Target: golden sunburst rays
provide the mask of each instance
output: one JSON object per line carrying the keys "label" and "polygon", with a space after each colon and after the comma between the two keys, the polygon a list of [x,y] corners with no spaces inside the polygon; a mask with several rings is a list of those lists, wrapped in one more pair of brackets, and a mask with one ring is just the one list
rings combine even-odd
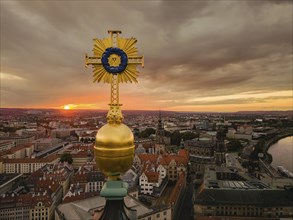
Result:
{"label": "golden sunburst rays", "polygon": [[[126,83],[130,82],[130,83],[134,82],[137,83],[138,72],[136,69],[139,64],[140,63],[133,63],[132,64],[131,59],[136,59],[138,56],[138,52],[136,46],[135,48],[137,40],[134,38],[127,39],[123,38],[118,38],[117,41],[117,46],[126,53],[128,59],[128,63],[124,71],[120,73],[117,73],[117,82],[120,83]],[[102,64],[96,64],[94,65],[93,66],[94,70],[93,71],[93,81],[96,82],[112,83],[112,77],[113,75],[106,70]],[[112,46],[110,38],[106,38],[104,39],[94,39],[94,46],[93,53],[94,51],[94,56],[101,60],[102,56],[106,49]],[[120,59],[117,59],[117,65],[119,66],[121,62]]]}

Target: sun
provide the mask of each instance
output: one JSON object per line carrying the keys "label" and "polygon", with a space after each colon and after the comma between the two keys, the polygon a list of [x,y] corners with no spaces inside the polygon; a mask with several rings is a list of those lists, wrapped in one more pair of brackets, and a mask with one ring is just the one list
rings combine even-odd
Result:
{"label": "sun", "polygon": [[71,110],[70,105],[66,105],[62,108],[65,110],[70,110],[70,108]]}

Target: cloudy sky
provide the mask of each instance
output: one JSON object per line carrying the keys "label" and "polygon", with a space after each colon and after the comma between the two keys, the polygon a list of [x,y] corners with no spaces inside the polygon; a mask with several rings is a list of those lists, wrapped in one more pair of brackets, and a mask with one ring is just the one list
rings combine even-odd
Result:
{"label": "cloudy sky", "polygon": [[92,54],[93,38],[101,38],[108,37],[107,30],[122,30],[122,37],[137,37],[139,54],[145,56],[145,68],[140,68],[139,84],[121,84],[121,100],[124,109],[155,109],[185,111],[230,111],[253,110],[292,110],[292,2],[284,0],[258,0],[180,1],[69,1],[9,1],[1,0],[1,107],[62,108],[70,103],[72,108],[83,108],[106,109],[109,102],[110,85],[92,83],[92,68],[84,68],[84,53]]}

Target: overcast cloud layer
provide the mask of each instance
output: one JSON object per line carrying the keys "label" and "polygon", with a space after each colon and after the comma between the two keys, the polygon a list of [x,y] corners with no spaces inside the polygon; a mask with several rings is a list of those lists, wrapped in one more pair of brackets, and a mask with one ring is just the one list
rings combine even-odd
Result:
{"label": "overcast cloud layer", "polygon": [[[241,105],[259,103],[259,110],[278,109],[292,109],[292,2],[284,0],[274,1],[140,1],[103,1],[99,2],[87,1],[1,1],[1,107],[56,107],[71,103],[86,107],[107,108],[109,85],[92,84],[91,68],[84,69],[84,53],[92,54],[92,38],[108,37],[107,30],[112,29],[122,30],[122,37],[137,37],[139,53],[145,56],[145,68],[140,70],[139,84],[122,85],[122,101],[126,109],[141,109],[209,110],[210,106],[220,106],[238,105],[238,110],[242,110]],[[282,106],[274,105],[279,100]],[[225,110],[224,107],[217,110]]]}

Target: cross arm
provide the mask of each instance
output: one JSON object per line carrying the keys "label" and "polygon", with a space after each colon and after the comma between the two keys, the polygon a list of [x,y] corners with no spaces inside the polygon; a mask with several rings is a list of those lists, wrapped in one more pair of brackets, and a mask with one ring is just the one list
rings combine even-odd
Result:
{"label": "cross arm", "polygon": [[143,68],[144,66],[144,57],[142,56],[138,56],[136,57],[128,57],[128,64],[137,64],[142,66]]}
{"label": "cross arm", "polygon": [[87,56],[89,55],[85,54],[85,67],[87,68],[88,65],[94,65],[103,63],[101,61],[101,57]]}

